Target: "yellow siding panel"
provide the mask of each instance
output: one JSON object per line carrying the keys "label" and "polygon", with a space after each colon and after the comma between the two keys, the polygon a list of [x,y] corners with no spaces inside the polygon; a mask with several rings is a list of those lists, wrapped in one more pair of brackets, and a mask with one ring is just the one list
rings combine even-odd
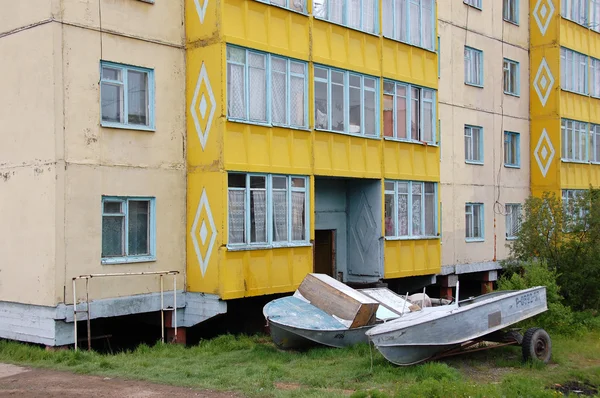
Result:
{"label": "yellow siding panel", "polygon": [[384,277],[386,279],[420,275],[435,274],[441,272],[441,248],[439,239],[428,239],[426,240],[389,240],[385,241],[384,252]]}
{"label": "yellow siding panel", "polygon": [[600,34],[597,33],[593,31],[590,31],[589,38],[589,55],[595,58],[600,59]]}
{"label": "yellow siding panel", "polygon": [[587,54],[589,50],[589,40],[590,30],[575,23],[561,18],[560,27],[560,45],[582,53]]}
{"label": "yellow siding panel", "polygon": [[291,292],[297,288],[307,273],[312,272],[312,246],[305,247],[285,248],[261,250],[231,251],[224,250],[224,267],[221,296],[224,299],[229,299],[278,293]]}
{"label": "yellow siding panel", "polygon": [[304,60],[308,60],[309,54],[309,16],[288,11],[288,10],[255,1],[235,0],[227,0],[224,5],[223,34],[227,42],[251,48]]}
{"label": "yellow siding panel", "polygon": [[383,141],[384,161],[384,177],[387,179],[403,179],[427,181],[439,181],[440,177],[439,151],[439,147],[422,145],[400,142],[389,140]]}
{"label": "yellow siding panel", "polygon": [[381,140],[368,139],[348,135],[325,132],[314,132],[314,141],[314,173],[318,175],[325,175],[349,177],[364,178],[381,178],[382,174],[381,169]]}
{"label": "yellow siding panel", "polygon": [[[543,47],[531,48],[530,53],[530,67],[532,72],[530,74],[530,112],[532,118],[543,117],[556,117],[559,111],[560,73],[560,48],[556,45],[551,47]],[[542,103],[537,93],[534,89],[534,85],[536,77],[539,79],[538,86],[542,95],[547,94],[545,105]],[[543,78],[547,81],[555,80],[551,88],[541,88],[541,82]],[[551,76],[552,74],[552,80],[543,65],[544,59]],[[538,78],[538,70],[540,74]]]}
{"label": "yellow siding panel", "polygon": [[600,99],[591,97],[588,99],[589,103],[589,122],[597,124],[600,124]]}
{"label": "yellow siding panel", "polygon": [[[557,117],[553,119],[547,118],[532,119],[530,127],[531,139],[530,152],[531,150],[531,184],[532,190],[553,191],[559,189],[560,185],[561,143],[561,138],[560,119]],[[535,159],[536,148],[540,162],[539,164]],[[544,168],[540,168],[540,163]]]}
{"label": "yellow siding panel", "polygon": [[224,154],[225,168],[228,170],[294,174],[301,174],[306,175],[311,174],[311,139],[310,132],[283,128],[261,126],[243,123],[227,122],[225,137],[225,149]]}
{"label": "yellow siding panel", "polygon": [[313,23],[313,61],[317,63],[377,76],[381,75],[380,59],[381,61],[380,41],[379,37],[320,20],[315,19]]}
{"label": "yellow siding panel", "polygon": [[383,77],[410,83],[433,88],[437,88],[438,84],[437,62],[437,54],[423,49],[407,45],[403,43],[387,39],[382,39],[383,65]]}
{"label": "yellow siding panel", "polygon": [[583,121],[590,121],[590,98],[586,96],[565,91],[561,91],[560,100],[561,117]]}
{"label": "yellow siding panel", "polygon": [[221,3],[216,1],[210,1],[206,3],[206,9],[203,17],[203,21],[200,20],[200,16],[194,0],[185,0],[185,17],[186,39],[187,43],[194,43],[200,40],[211,42],[218,42],[220,33],[218,29]]}
{"label": "yellow siding panel", "polygon": [[578,163],[562,162],[561,167],[561,189],[588,189],[590,185],[596,187],[600,186],[600,165],[587,163],[585,164]]}

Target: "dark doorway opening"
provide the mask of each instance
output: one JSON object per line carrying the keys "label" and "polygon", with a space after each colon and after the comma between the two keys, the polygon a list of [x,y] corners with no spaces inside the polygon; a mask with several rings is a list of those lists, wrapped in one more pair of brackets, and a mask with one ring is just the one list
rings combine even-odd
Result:
{"label": "dark doorway opening", "polygon": [[315,230],[315,239],[314,243],[315,247],[314,257],[314,272],[326,274],[332,277],[335,277],[335,230]]}

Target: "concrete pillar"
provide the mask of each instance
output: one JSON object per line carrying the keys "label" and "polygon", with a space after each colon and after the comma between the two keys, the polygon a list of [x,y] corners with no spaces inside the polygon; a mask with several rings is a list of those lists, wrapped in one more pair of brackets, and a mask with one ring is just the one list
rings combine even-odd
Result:
{"label": "concrete pillar", "polygon": [[186,345],[186,336],[187,328],[183,327],[177,327],[177,336],[175,336],[175,328],[173,327],[172,316],[174,312],[170,311],[165,313],[165,327],[166,331],[165,336],[165,342],[168,343],[182,344]]}
{"label": "concrete pillar", "polygon": [[493,282],[491,281],[483,281],[485,282],[481,282],[481,294],[485,294],[490,292],[493,291]]}
{"label": "concrete pillar", "polygon": [[[440,290],[440,298],[452,299],[453,293],[453,287],[456,287],[458,280],[458,275],[454,274],[447,275],[438,277],[439,282],[441,287]],[[458,298],[455,299],[458,300]]]}

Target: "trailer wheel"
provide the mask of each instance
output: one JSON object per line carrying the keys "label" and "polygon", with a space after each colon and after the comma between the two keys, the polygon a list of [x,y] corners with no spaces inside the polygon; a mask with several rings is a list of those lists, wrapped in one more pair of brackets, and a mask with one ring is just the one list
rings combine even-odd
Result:
{"label": "trailer wheel", "polygon": [[541,361],[544,363],[548,363],[550,359],[551,355],[552,346],[550,337],[544,329],[540,328],[530,328],[524,333],[522,344],[522,349],[523,359],[526,361],[532,359],[536,359]]}

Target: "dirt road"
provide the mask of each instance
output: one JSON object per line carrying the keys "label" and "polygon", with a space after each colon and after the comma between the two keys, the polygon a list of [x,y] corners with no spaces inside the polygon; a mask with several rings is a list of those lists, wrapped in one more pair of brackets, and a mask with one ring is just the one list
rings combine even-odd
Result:
{"label": "dirt road", "polygon": [[46,370],[24,368],[0,363],[0,397],[8,397],[31,398],[35,397],[64,398],[78,398],[82,397],[107,398],[125,397],[138,398],[171,397],[175,398],[190,397],[225,398],[240,398],[238,394],[160,385],[146,382],[124,380],[82,375]]}

